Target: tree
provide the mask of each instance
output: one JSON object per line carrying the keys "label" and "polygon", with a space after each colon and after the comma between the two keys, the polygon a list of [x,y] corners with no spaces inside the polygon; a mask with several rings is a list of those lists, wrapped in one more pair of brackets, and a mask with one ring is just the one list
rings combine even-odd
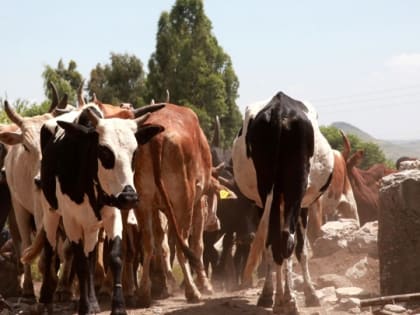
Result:
{"label": "tree", "polygon": [[129,102],[136,107],[145,104],[145,76],[142,61],[133,55],[111,53],[111,63],[103,66],[99,63],[91,72],[88,87],[91,94],[96,93],[97,98],[105,103],[118,104],[122,102]]}
{"label": "tree", "polygon": [[77,63],[71,59],[66,69],[62,60],[60,59],[55,69],[48,65],[46,66],[44,71],[42,75],[44,79],[44,88],[45,94],[50,101],[52,99],[51,90],[48,86],[48,82],[53,82],[57,88],[59,95],[61,96],[65,93],[68,95],[69,103],[74,104],[76,103],[77,94],[77,90],[81,83],[83,79],[82,75],[77,71]]}
{"label": "tree", "polygon": [[[363,149],[365,154],[362,162],[359,168],[366,169],[373,165],[377,163],[385,163],[389,165],[393,165],[392,161],[387,160],[383,152],[377,143],[364,141],[356,135],[352,134],[348,134],[347,136],[351,145],[351,154],[358,150]],[[325,127],[324,125],[320,127],[322,133],[326,138],[330,144],[332,148],[342,152],[343,149],[343,142],[342,137],[338,129],[332,126]]]}
{"label": "tree", "polygon": [[189,106],[196,112],[200,120],[201,125],[207,136],[211,135],[213,122],[217,114],[220,118],[222,128],[221,135],[222,143],[226,146],[230,146],[234,137],[239,129],[242,121],[241,114],[235,102],[238,96],[237,92],[239,83],[230,58],[218,44],[217,40],[211,32],[212,28],[211,23],[205,14],[202,0],[177,0],[170,13],[166,12],[162,13],[158,23],[156,49],[148,62],[149,72],[147,81],[149,96],[158,101],[166,99],[166,90],[170,91],[170,102]]}

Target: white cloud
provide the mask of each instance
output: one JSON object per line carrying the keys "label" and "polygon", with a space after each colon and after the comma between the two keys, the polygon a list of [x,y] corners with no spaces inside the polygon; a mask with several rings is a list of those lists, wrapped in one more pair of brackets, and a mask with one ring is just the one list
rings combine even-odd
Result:
{"label": "white cloud", "polygon": [[420,53],[404,53],[397,55],[390,58],[386,63],[386,65],[390,67],[395,69],[410,68],[417,67],[415,68],[420,68]]}

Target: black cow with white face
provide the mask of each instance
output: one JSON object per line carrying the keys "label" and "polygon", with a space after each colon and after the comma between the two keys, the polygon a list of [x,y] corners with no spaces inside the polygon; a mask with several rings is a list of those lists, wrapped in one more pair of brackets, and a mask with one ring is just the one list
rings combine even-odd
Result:
{"label": "black cow with white face", "polygon": [[[318,128],[317,115],[312,106],[293,99],[279,91],[271,100],[258,103],[247,107],[243,126],[233,145],[233,165],[235,180],[243,194],[257,203],[264,211],[253,243],[244,276],[244,282],[248,282],[263,249],[268,248],[277,266],[277,290],[273,312],[282,314],[297,313],[296,301],[291,291],[288,275],[286,275],[285,291],[282,286],[281,269],[283,261],[289,258],[294,250],[304,269],[305,293],[307,303],[318,303],[309,275],[304,244],[307,221],[307,207],[318,198],[329,185],[333,168],[333,152]],[[266,278],[266,283],[258,304],[266,305],[272,303],[272,288],[267,282],[271,276]]]}
{"label": "black cow with white face", "polygon": [[41,184],[47,203],[52,210],[44,215],[44,226],[48,241],[45,245],[46,259],[46,273],[41,291],[41,302],[51,303],[54,289],[54,281],[50,272],[52,251],[56,243],[56,234],[59,216],[62,217],[66,234],[72,245],[76,269],[79,280],[80,291],[79,314],[87,314],[100,311],[94,290],[93,272],[96,261],[94,254],[98,239],[98,230],[102,226],[109,237],[111,250],[109,263],[114,279],[114,285],[112,301],[112,314],[126,314],[121,287],[121,253],[122,223],[120,210],[128,210],[134,207],[139,200],[133,184],[133,160],[138,146],[147,142],[156,134],[164,129],[158,125],[142,125],[147,117],[141,117],[135,120],[111,119],[102,119],[102,114],[96,105],[88,105],[85,109],[77,114],[62,115],[60,119],[44,125],[41,131],[42,160],[41,165]]}

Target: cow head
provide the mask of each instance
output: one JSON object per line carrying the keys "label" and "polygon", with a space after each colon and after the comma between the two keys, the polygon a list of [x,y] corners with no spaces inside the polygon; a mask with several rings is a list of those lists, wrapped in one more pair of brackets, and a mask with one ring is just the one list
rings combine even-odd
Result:
{"label": "cow head", "polygon": [[84,143],[89,147],[92,154],[90,167],[97,171],[93,176],[99,196],[102,200],[103,204],[116,207],[125,210],[133,208],[138,201],[138,196],[134,188],[133,177],[133,162],[135,153],[138,146],[146,143],[155,135],[163,130],[163,127],[159,125],[143,125],[149,114],[146,114],[134,120],[125,120],[117,118],[107,119],[103,119],[99,117],[89,107],[85,111],[91,124],[90,127],[75,123],[71,123],[63,121],[57,121],[58,125],[64,129],[67,135],[80,140],[79,143]]}

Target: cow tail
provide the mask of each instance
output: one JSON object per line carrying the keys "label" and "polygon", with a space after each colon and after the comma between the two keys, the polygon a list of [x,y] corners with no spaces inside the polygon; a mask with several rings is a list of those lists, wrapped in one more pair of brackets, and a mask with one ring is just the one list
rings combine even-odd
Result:
{"label": "cow tail", "polygon": [[46,238],[46,234],[43,225],[37,232],[34,240],[30,246],[24,250],[20,259],[23,264],[28,264],[32,262],[36,257],[38,257],[42,250],[44,246],[44,244],[47,240]]}
{"label": "cow tail", "polygon": [[161,173],[161,169],[162,147],[156,142],[151,144],[152,156],[157,157],[153,161],[154,174],[155,180],[156,185],[160,192],[167,210],[166,214],[168,218],[168,221],[172,226],[175,233],[177,247],[181,249],[184,254],[193,268],[199,268],[201,265],[201,261],[187,245],[182,238],[177,224],[172,205],[171,204],[162,180]]}

